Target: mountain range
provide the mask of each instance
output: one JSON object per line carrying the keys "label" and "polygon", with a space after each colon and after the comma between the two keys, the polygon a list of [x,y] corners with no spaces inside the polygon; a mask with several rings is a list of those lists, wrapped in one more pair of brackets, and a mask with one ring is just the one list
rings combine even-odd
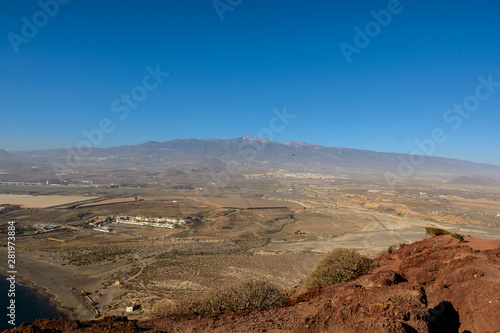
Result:
{"label": "mountain range", "polygon": [[226,169],[241,172],[257,172],[273,169],[284,169],[296,172],[343,173],[358,172],[380,174],[389,173],[393,176],[436,176],[447,180],[460,175],[485,176],[500,180],[500,166],[434,156],[414,155],[381,152],[337,147],[325,147],[320,145],[301,142],[289,142],[281,143],[261,138],[245,136],[235,139],[177,139],[164,142],[149,141],[138,145],[128,145],[109,148],[97,148],[84,145],[79,149],[75,148],[8,152],[0,149],[0,170],[18,170],[49,167],[53,169],[75,168],[128,167],[174,168],[181,170],[201,167],[222,170]]}

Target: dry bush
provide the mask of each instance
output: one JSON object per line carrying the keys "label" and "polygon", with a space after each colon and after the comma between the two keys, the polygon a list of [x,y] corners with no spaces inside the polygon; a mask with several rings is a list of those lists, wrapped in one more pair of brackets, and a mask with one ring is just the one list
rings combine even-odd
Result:
{"label": "dry bush", "polygon": [[321,259],[316,267],[308,276],[304,281],[304,286],[308,288],[317,287],[321,287],[337,283],[346,282],[360,275],[370,267],[372,260],[364,256],[360,255],[357,251],[343,248],[339,248],[329,252]]}
{"label": "dry bush", "polygon": [[399,248],[402,245],[400,244],[395,244],[391,245],[387,250],[387,253],[390,254],[395,250]]}
{"label": "dry bush", "polygon": [[288,297],[288,293],[281,288],[269,282],[265,281],[244,280],[215,288],[197,297],[188,297],[176,302],[164,303],[157,304],[154,308],[153,314],[158,317],[177,315],[183,316],[190,315],[214,315],[227,312],[231,312],[248,309],[267,307],[284,302]]}

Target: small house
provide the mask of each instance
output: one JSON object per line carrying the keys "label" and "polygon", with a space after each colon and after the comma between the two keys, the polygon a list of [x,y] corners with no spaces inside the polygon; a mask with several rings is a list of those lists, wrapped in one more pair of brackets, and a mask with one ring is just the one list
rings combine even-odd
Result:
{"label": "small house", "polygon": [[135,303],[129,303],[126,309],[126,312],[132,312],[137,309],[137,304]]}

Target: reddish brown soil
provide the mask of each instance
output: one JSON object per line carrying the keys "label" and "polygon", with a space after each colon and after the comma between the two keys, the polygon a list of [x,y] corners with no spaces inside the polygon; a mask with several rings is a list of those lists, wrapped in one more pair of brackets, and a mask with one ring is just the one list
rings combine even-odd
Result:
{"label": "reddish brown soil", "polygon": [[289,300],[283,305],[268,309],[259,309],[226,314],[218,316],[201,316],[185,318],[165,318],[143,321],[128,321],[126,317],[110,317],[95,321],[83,322],[71,320],[38,320],[32,325],[24,325],[9,332],[224,332],[500,332],[500,240],[482,240],[465,237],[466,243],[459,244],[458,240],[448,236],[440,236],[403,246],[392,253],[375,259],[380,264],[367,274],[347,283],[309,290],[305,293]]}

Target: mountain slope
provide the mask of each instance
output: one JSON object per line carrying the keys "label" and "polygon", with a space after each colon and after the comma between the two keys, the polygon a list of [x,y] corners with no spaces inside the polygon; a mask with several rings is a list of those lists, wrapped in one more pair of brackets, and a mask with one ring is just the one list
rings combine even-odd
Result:
{"label": "mountain slope", "polygon": [[479,186],[500,186],[500,181],[491,178],[478,176],[474,177],[460,176],[455,178],[454,178],[447,182],[449,184],[474,185]]}
{"label": "mountain slope", "polygon": [[[108,148],[93,148],[89,151],[79,152],[75,149],[61,149],[11,152],[0,156],[1,165],[16,167],[21,163],[26,166],[53,166],[55,162],[71,168],[81,167],[118,166],[124,167],[133,166],[163,166],[188,169],[187,168],[211,167],[219,170],[227,168],[228,162],[246,170],[281,168],[296,171],[324,172],[329,173],[358,171],[380,173],[388,171],[396,175],[413,176],[419,173],[426,174],[440,175],[448,179],[460,175],[479,175],[500,179],[500,166],[475,163],[453,159],[430,156],[420,157],[410,156],[406,154],[390,153],[335,147],[325,147],[314,144],[287,142],[283,144],[268,140],[245,136],[237,139],[179,139],[163,142],[148,142],[137,145]],[[424,162],[419,165],[413,165],[419,163],[422,158]]]}

